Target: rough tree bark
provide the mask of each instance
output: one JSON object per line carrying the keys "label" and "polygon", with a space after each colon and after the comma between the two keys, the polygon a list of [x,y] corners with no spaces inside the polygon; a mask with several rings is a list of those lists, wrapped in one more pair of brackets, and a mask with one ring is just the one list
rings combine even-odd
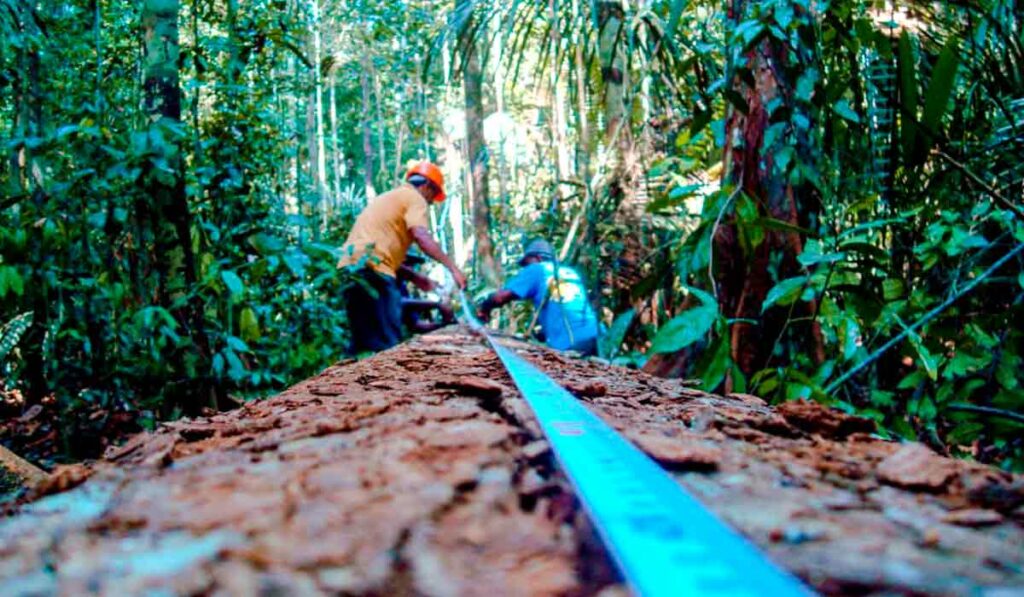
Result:
{"label": "rough tree bark", "polygon": [[[35,489],[36,496],[65,491],[26,508],[0,525],[0,584],[11,593],[68,594],[255,594],[268,586],[283,594],[411,595],[624,595],[608,557],[521,395],[492,352],[465,328],[448,328],[355,363],[340,364],[275,396],[220,415],[169,422],[108,451],[100,462],[61,468]],[[672,472],[674,479],[772,559],[824,594],[1019,594],[1024,584],[1024,529],[1015,519],[1024,496],[1024,477],[975,463],[939,456],[919,444],[897,444],[872,436],[873,423],[810,402],[788,402],[773,409],[752,395],[717,396],[593,361],[578,361],[538,346],[503,340]]]}
{"label": "rough tree bark", "polygon": [[[746,67],[753,74],[754,86],[736,80],[736,91],[745,99],[747,110],[732,109],[726,124],[727,145],[724,157],[724,186],[737,189],[756,202],[760,214],[797,227],[802,223],[801,210],[812,209],[809,185],[794,186],[781,171],[774,158],[787,140],[781,137],[772,144],[766,143],[765,132],[769,124],[768,103],[779,100],[792,104],[790,109],[798,109],[793,100],[794,81],[785,80],[785,74],[799,60],[813,61],[813,56],[798,56],[788,47],[769,36],[746,54]],[[779,308],[762,315],[762,305],[774,282],[798,274],[800,267],[796,258],[803,251],[804,238],[795,231],[765,230],[765,240],[747,257],[741,249],[736,221],[733,217],[717,230],[713,239],[714,268],[720,309],[727,318],[741,320],[732,325],[730,332],[731,356],[742,372],[749,376],[767,364],[774,343],[786,324],[787,314]],[[755,3],[748,0],[733,0],[730,17],[737,23],[747,17],[747,12]],[[823,358],[820,326],[814,321],[810,331],[812,355],[819,361]],[[797,137],[798,152],[808,155],[810,139]],[[774,261],[780,263],[774,279],[771,265]],[[817,309],[811,303],[810,314]]]}
{"label": "rough tree bark", "polygon": [[[773,102],[783,102],[783,109],[793,112],[807,109],[794,101],[794,82],[786,79],[802,65],[812,66],[813,55],[805,55],[769,36],[744,54],[739,69],[752,73],[753,85],[736,75],[733,82],[735,94],[743,98],[745,110],[730,106],[725,129],[726,148],[723,160],[723,188],[736,190],[728,204],[722,207],[725,216],[713,233],[712,260],[715,290],[721,314],[735,321],[729,331],[730,357],[746,377],[769,365],[774,344],[782,338],[790,315],[788,307],[771,309],[762,314],[762,306],[769,291],[778,280],[798,275],[800,268],[797,258],[803,250],[804,239],[798,232],[766,229],[764,241],[748,254],[744,253],[735,215],[735,205],[741,193],[756,203],[759,217],[768,217],[796,227],[805,227],[817,205],[809,184],[793,185],[774,158],[786,144],[794,145],[798,156],[820,155],[810,136],[789,131],[772,142],[766,142],[765,133],[770,123],[768,106]],[[676,353],[656,355],[643,367],[650,374],[674,377],[687,374],[694,351],[689,348]],[[820,326],[812,322],[799,324],[810,354],[819,363],[825,359]],[[730,0],[729,17],[736,25],[745,20],[756,3],[749,0]],[[804,302],[792,314],[810,318],[816,311],[816,304]],[[733,389],[735,380],[730,375],[725,380],[726,392]],[[813,123],[814,115],[806,112],[805,117]]]}

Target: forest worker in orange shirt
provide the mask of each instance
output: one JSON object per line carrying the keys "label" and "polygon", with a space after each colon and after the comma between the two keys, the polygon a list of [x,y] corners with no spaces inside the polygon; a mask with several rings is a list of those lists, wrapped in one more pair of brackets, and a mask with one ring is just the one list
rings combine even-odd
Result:
{"label": "forest worker in orange shirt", "polygon": [[459,288],[465,288],[466,278],[453,261],[441,248],[428,229],[428,203],[441,203],[445,198],[443,175],[437,166],[428,162],[421,162],[408,169],[406,183],[371,200],[358,217],[342,249],[343,255],[337,266],[355,268],[356,281],[345,290],[346,305],[352,336],[351,353],[386,350],[402,340],[401,297],[398,278],[403,275],[403,263],[409,248],[414,241],[424,254],[446,266]]}

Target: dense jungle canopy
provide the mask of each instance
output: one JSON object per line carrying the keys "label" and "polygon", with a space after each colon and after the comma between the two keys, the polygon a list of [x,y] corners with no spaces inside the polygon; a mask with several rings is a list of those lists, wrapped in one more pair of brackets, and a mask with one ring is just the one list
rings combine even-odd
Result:
{"label": "dense jungle canopy", "polygon": [[[433,160],[445,171],[449,199],[431,213],[434,234],[470,275],[470,295],[479,299],[514,272],[524,241],[543,235],[587,278],[591,302],[603,317],[602,358],[665,376],[699,379],[704,389],[756,394],[775,403],[805,397],[874,419],[884,435],[921,440],[944,453],[1024,469],[1024,332],[1024,5],[1018,0],[938,1],[812,0],[446,0],[0,0],[0,375],[7,421],[47,420],[52,459],[93,456],[120,430],[264,397],[342,358],[348,335],[337,256],[350,226],[367,200],[397,184],[411,160]],[[507,310],[495,327],[528,334],[529,310]],[[2,440],[30,453],[40,445],[10,424]]]}

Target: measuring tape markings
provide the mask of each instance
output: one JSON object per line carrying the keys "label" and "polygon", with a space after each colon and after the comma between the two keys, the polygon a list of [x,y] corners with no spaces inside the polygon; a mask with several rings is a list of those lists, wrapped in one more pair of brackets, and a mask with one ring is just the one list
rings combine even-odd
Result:
{"label": "measuring tape markings", "polygon": [[759,550],[707,510],[654,461],[611,428],[547,375],[496,341],[468,310],[468,303],[462,295],[463,311],[470,326],[484,335],[534,413],[557,458],[604,543],[634,593],[645,596],[712,595],[744,596],[812,594],[798,579],[776,567]]}

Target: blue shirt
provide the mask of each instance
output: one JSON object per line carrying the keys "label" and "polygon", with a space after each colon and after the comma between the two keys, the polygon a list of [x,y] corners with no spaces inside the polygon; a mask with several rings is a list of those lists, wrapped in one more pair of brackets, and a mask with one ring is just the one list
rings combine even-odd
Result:
{"label": "blue shirt", "polygon": [[541,308],[538,320],[543,330],[546,342],[550,347],[560,350],[566,350],[581,342],[596,338],[598,334],[597,319],[587,299],[587,293],[581,277],[575,270],[566,266],[559,266],[556,280],[554,263],[540,262],[527,265],[514,277],[505,284],[505,288],[520,299],[533,301],[535,308]]}

